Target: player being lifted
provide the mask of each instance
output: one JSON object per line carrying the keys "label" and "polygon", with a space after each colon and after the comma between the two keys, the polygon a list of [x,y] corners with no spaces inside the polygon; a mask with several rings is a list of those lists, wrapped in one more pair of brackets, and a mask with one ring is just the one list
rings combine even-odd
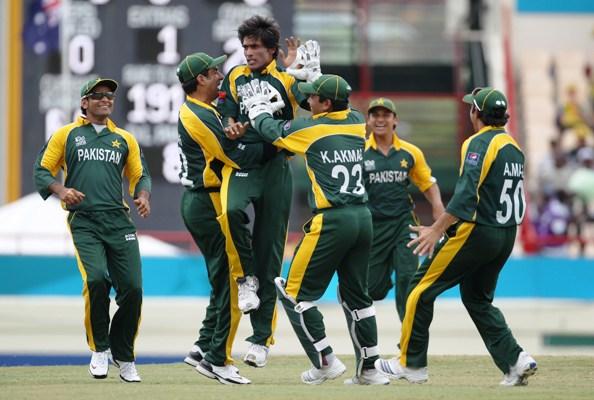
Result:
{"label": "player being lifted", "polygon": [[[262,367],[266,364],[270,345],[274,343],[273,335],[276,324],[276,293],[273,279],[280,274],[292,197],[292,175],[288,160],[289,153],[282,150],[263,166],[239,169],[228,166],[223,167],[223,181],[221,189],[222,213],[220,220],[226,239],[226,249],[231,269],[232,278],[237,281],[239,290],[239,310],[249,314],[254,333],[246,340],[251,343],[243,359],[247,364],[256,367]],[[276,59],[280,52],[285,65],[295,67],[299,64],[305,67],[296,73],[302,79],[313,79],[320,75],[319,50],[317,43],[309,42],[298,49],[298,40],[291,38],[287,40],[288,52],[286,58],[279,48],[280,29],[274,20],[255,15],[243,22],[238,29],[238,34],[243,46],[247,64],[234,67],[226,76],[222,86],[224,96],[219,103],[229,137],[240,134],[247,128],[242,140],[246,144],[263,142],[253,127],[248,127],[249,120],[245,106],[239,101],[246,87],[255,82],[281,107],[274,112],[274,118],[286,120],[294,119],[298,106],[308,107],[304,97],[297,89],[297,79],[278,66]],[[246,210],[251,203],[254,209],[253,233],[249,234]]]}
{"label": "player being lifted", "polygon": [[259,93],[261,87],[253,86],[244,92],[243,103],[248,111],[252,125],[263,139],[279,147],[304,156],[311,185],[309,200],[314,216],[304,227],[305,235],[297,246],[286,281],[280,277],[275,279],[280,298],[292,325],[313,367],[302,373],[301,378],[305,384],[319,384],[328,379],[334,379],[343,374],[347,368],[335,355],[326,335],[322,315],[314,303],[323,295],[336,271],[339,281],[339,301],[344,311],[356,358],[355,377],[344,382],[351,384],[388,384],[389,380],[377,372],[373,365],[378,356],[375,310],[367,290],[367,264],[372,237],[371,214],[365,204],[367,199],[363,178],[363,155],[365,143],[365,119],[358,111],[349,109],[350,86],[344,79],[335,75],[322,75],[312,83],[299,83],[299,90],[307,97],[313,116],[289,121],[279,121],[272,118],[272,106],[267,95]]}
{"label": "player being lifted", "polygon": [[[458,284],[463,302],[496,365],[505,374],[501,384],[507,386],[525,385],[529,376],[536,372],[537,365],[534,359],[521,348],[513,336],[501,311],[492,304],[499,274],[513,249],[517,228],[524,216],[526,204],[523,187],[524,153],[503,127],[508,122],[507,100],[503,93],[492,88],[478,88],[464,97],[463,101],[470,104],[470,119],[476,132],[462,144],[460,173],[453,196],[444,212],[431,227],[415,226],[410,229],[420,235],[408,243],[415,247],[414,254],[428,255],[411,280],[400,340],[400,359],[376,360],[375,367],[389,377],[416,383],[428,381],[427,354],[430,324],[432,320],[434,302],[438,295]],[[437,243],[452,224],[456,224],[453,234]]]}

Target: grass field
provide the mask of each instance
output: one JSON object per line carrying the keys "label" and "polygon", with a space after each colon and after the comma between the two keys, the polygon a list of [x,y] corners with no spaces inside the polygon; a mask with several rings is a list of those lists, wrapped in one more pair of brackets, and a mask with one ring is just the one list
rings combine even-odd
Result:
{"label": "grass field", "polygon": [[138,366],[144,382],[137,384],[126,384],[120,381],[115,368],[110,367],[110,376],[104,380],[93,380],[88,374],[86,366],[18,367],[0,367],[0,399],[107,399],[197,399],[240,400],[261,399],[336,399],[340,400],[359,399],[371,400],[388,399],[396,400],[415,399],[442,400],[535,399],[594,399],[594,357],[536,356],[540,368],[536,375],[530,378],[528,387],[499,387],[501,375],[489,358],[484,356],[432,356],[429,361],[429,382],[423,385],[413,385],[403,381],[393,381],[388,386],[346,386],[343,381],[353,369],[353,357],[341,356],[348,368],[344,376],[317,386],[302,385],[299,378],[301,371],[307,368],[309,363],[305,357],[294,356],[272,357],[266,369],[255,369],[240,364],[241,372],[252,380],[252,385],[228,386],[203,377],[186,364],[155,364]]}

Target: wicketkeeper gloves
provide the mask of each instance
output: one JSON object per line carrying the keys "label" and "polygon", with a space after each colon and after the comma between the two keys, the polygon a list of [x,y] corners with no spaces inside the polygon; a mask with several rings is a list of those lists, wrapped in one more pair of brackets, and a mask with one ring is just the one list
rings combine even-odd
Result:
{"label": "wicketkeeper gloves", "polygon": [[289,74],[300,80],[304,80],[310,83],[315,81],[322,75],[320,61],[320,47],[318,42],[314,40],[308,40],[306,43],[298,47],[296,59],[294,61],[286,70]]}
{"label": "wicketkeeper gloves", "polygon": [[284,108],[285,104],[278,94],[273,92],[270,90],[267,82],[261,82],[256,78],[243,87],[241,96],[241,100],[248,113],[252,127],[254,124],[256,117],[264,113],[272,115],[276,112]]}

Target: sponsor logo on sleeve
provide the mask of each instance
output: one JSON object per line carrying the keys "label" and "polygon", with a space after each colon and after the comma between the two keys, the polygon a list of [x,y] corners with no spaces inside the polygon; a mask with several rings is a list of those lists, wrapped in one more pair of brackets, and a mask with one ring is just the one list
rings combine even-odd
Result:
{"label": "sponsor logo on sleeve", "polygon": [[475,166],[478,165],[480,159],[480,155],[479,153],[469,152],[467,154],[466,160],[466,164]]}

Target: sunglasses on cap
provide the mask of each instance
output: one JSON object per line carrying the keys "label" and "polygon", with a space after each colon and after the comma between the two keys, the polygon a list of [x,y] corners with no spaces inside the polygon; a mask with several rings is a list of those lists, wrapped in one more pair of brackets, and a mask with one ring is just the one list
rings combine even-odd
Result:
{"label": "sunglasses on cap", "polygon": [[116,97],[114,92],[91,92],[85,97],[95,100],[100,100],[104,98],[102,97],[106,97],[108,100],[112,100]]}
{"label": "sunglasses on cap", "polygon": [[[474,96],[480,92],[483,88],[481,87],[476,87],[476,88],[472,90],[471,94]],[[482,110],[478,105],[476,101],[473,96],[473,104],[475,108],[479,111],[483,111]]]}

